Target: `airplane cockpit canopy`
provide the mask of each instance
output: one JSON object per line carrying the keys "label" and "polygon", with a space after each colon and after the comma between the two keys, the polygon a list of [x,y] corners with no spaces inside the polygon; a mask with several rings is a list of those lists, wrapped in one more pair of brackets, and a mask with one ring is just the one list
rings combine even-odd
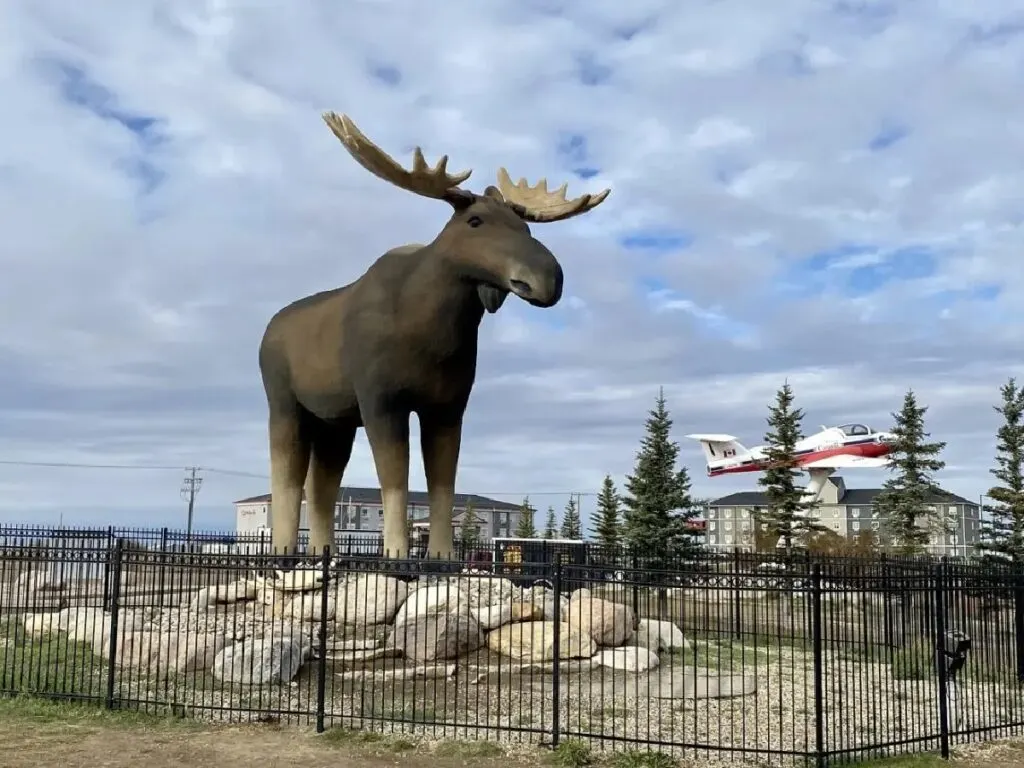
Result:
{"label": "airplane cockpit canopy", "polygon": [[860,424],[846,424],[839,427],[846,436],[865,436],[873,434],[873,430],[866,425]]}

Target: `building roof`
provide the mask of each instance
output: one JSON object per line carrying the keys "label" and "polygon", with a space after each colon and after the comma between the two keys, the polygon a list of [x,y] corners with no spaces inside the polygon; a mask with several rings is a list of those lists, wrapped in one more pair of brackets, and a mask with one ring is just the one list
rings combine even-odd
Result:
{"label": "building roof", "polygon": [[[359,505],[382,505],[381,489],[349,486],[343,486],[339,489],[338,502]],[[474,494],[463,494],[455,493],[454,498],[454,507],[459,508],[464,508],[468,501],[472,502],[473,507],[481,511],[495,510],[500,511],[511,511],[519,509],[519,505]],[[416,491],[410,490],[408,494],[408,504],[416,506],[429,506],[429,495],[424,491]],[[271,493],[236,500],[233,504],[264,503],[269,503],[271,499]]]}
{"label": "building roof", "polygon": [[[743,491],[724,496],[710,502],[709,507],[725,507],[729,506],[744,507],[758,507],[770,505],[764,492],[753,491]],[[855,489],[847,488],[838,501],[840,506],[871,506],[883,489],[879,488],[861,489]],[[977,503],[943,489],[937,489],[926,498],[926,502],[931,503],[962,504],[973,505]],[[840,477],[832,477],[829,481],[841,481]]]}

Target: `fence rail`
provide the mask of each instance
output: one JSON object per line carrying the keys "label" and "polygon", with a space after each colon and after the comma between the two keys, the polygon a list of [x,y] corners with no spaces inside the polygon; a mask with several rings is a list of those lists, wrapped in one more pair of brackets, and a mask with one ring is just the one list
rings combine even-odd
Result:
{"label": "fence rail", "polygon": [[442,737],[558,743],[581,738],[603,749],[655,749],[677,756],[719,761],[827,765],[925,749],[947,755],[954,744],[1021,734],[1024,724],[1024,575],[1020,568],[947,560],[799,557],[790,560],[735,554],[653,568],[636,554],[570,559],[441,563],[329,550],[316,558],[247,553],[176,550],[161,531],[113,537],[10,535],[0,528],[0,693],[37,695],[224,721],[264,719]]}

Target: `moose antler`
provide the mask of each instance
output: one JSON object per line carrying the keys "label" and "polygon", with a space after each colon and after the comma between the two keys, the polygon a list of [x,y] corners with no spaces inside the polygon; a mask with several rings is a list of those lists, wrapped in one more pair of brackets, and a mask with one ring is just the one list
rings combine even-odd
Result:
{"label": "moose antler", "polygon": [[546,179],[542,178],[534,187],[530,187],[526,179],[522,178],[514,185],[505,167],[498,169],[498,188],[507,203],[513,206],[522,219],[538,223],[564,220],[588,212],[603,202],[611,190],[606,189],[596,194],[585,194],[571,200],[566,200],[567,183],[563,183],[561,187],[552,192],[548,192]]}
{"label": "moose antler", "polygon": [[352,120],[346,115],[340,116],[333,112],[327,112],[322,115],[325,122],[355,160],[371,173],[400,188],[429,198],[449,200],[472,194],[457,188],[471,176],[472,170],[449,174],[445,171],[449,156],[443,155],[434,168],[429,168],[419,145],[414,149],[413,169],[408,171],[361,132]]}

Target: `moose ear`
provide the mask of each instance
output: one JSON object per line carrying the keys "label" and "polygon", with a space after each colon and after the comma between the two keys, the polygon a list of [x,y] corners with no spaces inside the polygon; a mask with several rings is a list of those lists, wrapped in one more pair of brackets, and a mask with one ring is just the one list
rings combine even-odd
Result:
{"label": "moose ear", "polygon": [[480,283],[477,288],[479,297],[486,311],[493,314],[501,307],[509,292],[485,283]]}

